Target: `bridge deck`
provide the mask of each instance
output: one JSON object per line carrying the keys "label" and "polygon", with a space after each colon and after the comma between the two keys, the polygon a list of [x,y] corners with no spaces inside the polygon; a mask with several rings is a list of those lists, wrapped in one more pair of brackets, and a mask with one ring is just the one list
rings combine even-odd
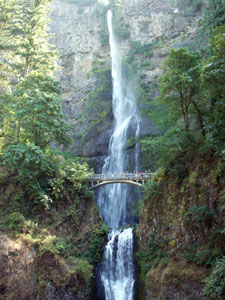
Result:
{"label": "bridge deck", "polygon": [[129,173],[125,172],[127,173],[117,174],[94,174],[91,176],[82,179],[85,183],[86,181],[87,188],[89,184],[89,189],[92,190],[101,186],[109,184],[121,183],[124,184],[131,184],[135,186],[142,187],[143,189],[144,185],[144,181],[151,180],[154,173],[146,173],[148,172],[142,173]]}
{"label": "bridge deck", "polygon": [[125,180],[123,181],[132,180],[140,180],[144,181],[152,179],[153,173],[148,173],[144,172],[146,173],[131,173],[113,174],[95,174],[91,176],[86,178],[87,181],[92,181],[92,182],[100,181],[104,181],[121,180],[119,181]]}

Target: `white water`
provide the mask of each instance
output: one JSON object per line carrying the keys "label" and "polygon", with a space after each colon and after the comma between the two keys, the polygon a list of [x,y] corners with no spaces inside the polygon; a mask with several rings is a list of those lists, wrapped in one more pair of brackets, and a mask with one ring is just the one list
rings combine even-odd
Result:
{"label": "white water", "polygon": [[[131,190],[130,186],[123,184],[115,184],[102,187],[99,193],[97,202],[100,209],[100,213],[105,223],[112,229],[108,237],[108,242],[105,248],[103,261],[101,263],[100,279],[104,288],[104,299],[109,300],[133,300],[134,296],[134,283],[133,244],[133,237],[132,228],[118,230],[119,226],[131,224],[133,219],[128,216],[128,207],[131,197]],[[116,38],[113,29],[112,13],[108,10],[107,19],[110,41],[111,56],[112,62],[113,97],[114,130],[110,140],[109,149],[109,154],[105,161],[104,165],[102,169],[102,173],[119,174],[126,171],[129,158],[125,151],[125,147],[128,139],[132,133],[134,137],[138,137],[139,133],[139,122],[137,109],[134,95],[130,89],[128,80],[124,77],[121,62],[121,58]],[[138,171],[138,146],[136,146],[135,153],[133,159],[133,165]]]}
{"label": "white water", "polygon": [[105,249],[104,258],[105,264],[102,270],[101,275],[101,279],[104,285],[105,291],[105,296],[107,300],[124,299],[131,300],[133,299],[134,273],[134,268],[132,259],[133,251],[133,237],[132,228],[127,228],[129,229],[123,230],[113,229],[109,235],[108,239],[108,243]]}

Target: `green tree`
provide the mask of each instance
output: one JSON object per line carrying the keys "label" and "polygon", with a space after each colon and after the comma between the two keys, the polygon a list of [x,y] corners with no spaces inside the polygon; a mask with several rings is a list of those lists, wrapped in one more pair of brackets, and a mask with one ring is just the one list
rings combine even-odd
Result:
{"label": "green tree", "polygon": [[224,150],[225,132],[224,124],[225,120],[225,59],[225,24],[215,29],[213,36],[212,34],[211,42],[213,50],[212,56],[206,61],[204,63],[201,74],[205,96],[209,102],[209,110],[206,129],[207,129],[207,136],[208,140],[213,147],[216,147],[216,150]]}
{"label": "green tree", "polygon": [[70,139],[68,136],[68,132],[71,128],[64,122],[61,108],[62,104],[62,100],[59,98],[60,90],[57,82],[51,77],[36,72],[32,72],[20,83],[18,85],[12,96],[15,102],[14,109],[15,111],[14,116],[15,120],[20,122],[20,128],[21,126],[19,141],[28,141],[43,149],[49,144],[54,141],[60,144],[68,145],[70,143]]}
{"label": "green tree", "polygon": [[193,52],[183,49],[172,49],[164,66],[164,75],[160,79],[160,96],[159,100],[160,104],[167,106],[171,119],[176,122],[182,118],[186,135],[190,140],[190,134],[191,116],[196,117],[203,136],[205,135],[203,120],[202,103],[201,105],[200,97],[198,93],[200,84],[200,54]]}
{"label": "green tree", "polygon": [[[48,19],[49,6],[52,0],[24,0],[22,1],[16,0],[14,1],[17,5],[16,9],[11,6],[11,10],[13,13],[13,21],[4,25],[7,29],[8,35],[14,39],[14,45],[10,48],[13,55],[13,60],[9,64],[13,67],[14,75],[20,80],[26,77],[31,71],[36,70],[42,71],[46,74],[52,74],[55,70],[56,64],[55,64],[57,57],[53,45],[48,42],[51,36],[48,32],[49,17]],[[13,1],[11,5],[14,5]]]}
{"label": "green tree", "polygon": [[52,200],[49,193],[55,173],[53,162],[49,158],[47,154],[45,153],[38,147],[32,143],[26,142],[28,143],[19,143],[15,145],[10,145],[4,149],[3,156],[3,162],[8,168],[11,174],[18,174],[18,179],[20,183],[24,188],[27,197],[35,203],[33,204],[44,206],[42,207],[48,208]]}
{"label": "green tree", "polygon": [[205,295],[209,296],[211,298],[209,299],[222,300],[225,298],[225,256],[222,257],[222,258],[218,260],[214,267],[213,271],[212,271],[211,275],[204,280],[205,286],[203,292],[204,290]]}
{"label": "green tree", "polygon": [[54,184],[53,181],[58,171],[56,167],[57,159],[50,150],[50,144],[55,141],[59,144],[68,145],[70,141],[68,134],[70,128],[63,119],[62,108],[62,101],[59,97],[60,89],[58,84],[53,77],[53,73],[56,69],[56,60],[57,56],[53,46],[49,42],[50,36],[48,32],[48,7],[52,0],[0,0],[0,9],[1,13],[0,24],[1,31],[0,44],[1,58],[0,87],[1,91],[0,98],[1,113],[0,120],[1,127],[0,138],[2,145],[2,161],[13,174],[17,175],[20,184],[23,186],[26,193],[26,198],[30,199],[34,203],[43,207],[48,208],[53,199],[51,193]]}
{"label": "green tree", "polygon": [[45,74],[46,75],[52,75],[56,68],[56,60],[57,56],[55,51],[53,45],[48,42],[51,36],[48,32],[47,24],[49,23],[48,16],[49,11],[48,7],[52,1],[50,0],[22,0],[24,1],[16,0],[0,0],[0,10],[2,17],[0,20],[1,35],[0,42],[0,50],[3,58],[1,59],[0,86],[3,89],[4,95],[2,95],[0,104],[2,109],[2,113],[0,119],[5,135],[14,129],[14,135],[17,140],[20,133],[20,122],[14,123],[15,118],[12,118],[8,104],[11,104],[12,96],[11,98],[12,86],[14,91],[18,83],[25,79],[29,72],[36,70]]}
{"label": "green tree", "polygon": [[207,31],[208,32],[212,33],[212,30],[216,28],[214,27],[220,26],[225,24],[225,0],[209,0],[208,3],[209,8],[206,10],[204,20],[203,26]]}
{"label": "green tree", "polygon": [[18,0],[0,0],[0,33],[1,31],[0,40],[0,54],[1,58],[0,65],[0,87],[3,92],[11,92],[10,79],[12,76],[12,68],[11,63],[14,58],[12,54],[12,50],[16,41],[16,37],[12,33],[12,27],[14,26],[15,18],[15,13],[19,8],[18,4]]}

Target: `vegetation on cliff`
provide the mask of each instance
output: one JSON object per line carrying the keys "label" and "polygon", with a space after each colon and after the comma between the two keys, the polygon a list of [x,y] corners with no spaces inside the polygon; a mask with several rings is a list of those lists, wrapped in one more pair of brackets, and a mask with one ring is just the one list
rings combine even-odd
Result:
{"label": "vegetation on cliff", "polygon": [[[159,169],[156,176],[150,184],[146,186],[144,200],[141,211],[140,224],[137,229],[138,249],[136,257],[140,270],[140,277],[152,299],[171,297],[176,293],[182,298],[195,299],[197,293],[199,299],[221,299],[225,298],[224,278],[222,274],[225,270],[224,258],[225,236],[224,226],[225,208],[224,188],[225,152],[224,127],[225,119],[224,78],[225,56],[224,40],[225,28],[224,21],[210,19],[212,23],[216,25],[218,21],[220,26],[214,26],[210,34],[207,54],[201,56],[199,52],[195,52],[185,49],[172,49],[164,65],[164,73],[159,80],[160,93],[151,116],[161,129],[162,135],[147,138],[142,141],[145,155],[152,152],[154,157],[158,157],[158,165]],[[188,286],[193,280],[196,291],[190,292]],[[205,24],[209,24],[209,14],[206,14]],[[218,6],[215,10],[225,3],[218,1]],[[155,285],[151,285],[152,281],[159,282]],[[199,266],[199,274],[194,270]],[[223,19],[220,13],[218,18]],[[202,281],[210,274],[208,278]]]}
{"label": "vegetation on cliff", "polygon": [[[57,68],[56,62],[57,54],[49,40],[51,37],[48,33],[48,8],[52,1],[46,0],[25,1],[11,0],[9,1],[0,1],[1,26],[0,50],[1,54],[0,99],[1,112],[0,117],[0,162],[1,166],[0,173],[1,188],[0,209],[0,229],[18,240],[23,241],[29,249],[35,249],[38,258],[35,263],[36,281],[34,295],[29,295],[30,298],[44,299],[49,291],[49,286],[56,291],[66,292],[70,290],[73,295],[82,294],[83,299],[88,297],[93,276],[93,269],[101,257],[102,248],[106,238],[107,228],[101,221],[91,195],[82,184],[82,178],[91,173],[87,164],[80,164],[77,159],[68,153],[59,151],[52,148],[52,144],[67,146],[70,144],[69,132],[71,128],[64,120],[62,110],[61,90],[53,75]],[[0,283],[0,295],[10,300],[11,295],[7,285],[7,270]]]}

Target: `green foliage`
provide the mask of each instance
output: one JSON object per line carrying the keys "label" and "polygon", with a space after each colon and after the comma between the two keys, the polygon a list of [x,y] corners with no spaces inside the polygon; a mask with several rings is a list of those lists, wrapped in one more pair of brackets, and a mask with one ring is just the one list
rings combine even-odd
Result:
{"label": "green foliage", "polygon": [[160,263],[164,264],[168,264],[169,254],[166,250],[163,249],[163,240],[160,240],[155,237],[153,233],[152,235],[148,242],[148,249],[144,250],[140,250],[136,252],[135,257],[137,261],[143,275],[144,275],[149,271]]}
{"label": "green foliage", "polygon": [[139,219],[140,213],[143,203],[143,199],[141,198],[137,199],[135,198],[129,205],[128,209],[130,210],[130,215],[138,219]]}
{"label": "green foliage", "polygon": [[190,149],[198,148],[199,154],[204,155],[208,153],[217,153],[222,157],[224,154],[224,138],[225,134],[223,125],[225,120],[224,79],[225,54],[224,41],[225,26],[216,27],[216,29],[211,37],[211,43],[213,51],[210,57],[206,60],[202,60],[199,53],[193,52],[186,49],[172,49],[164,66],[164,73],[159,80],[160,86],[160,96],[154,104],[150,117],[161,130],[161,135],[155,136],[147,137],[142,140],[143,150],[145,154],[150,153],[151,158],[159,157],[158,162],[159,166],[163,167],[170,168],[172,164],[176,165],[177,158],[183,153],[190,153]]}
{"label": "green foliage", "polygon": [[214,28],[225,24],[225,1],[223,0],[208,0],[209,8],[210,9],[206,10],[204,20],[203,27],[206,31],[211,33]]}
{"label": "green foliage", "polygon": [[[0,41],[0,49],[3,58],[0,65],[2,73],[2,81],[0,78],[0,85],[2,89],[0,104],[3,112],[0,117],[0,121],[4,132],[4,138],[7,143],[14,143],[20,139],[28,139],[32,142],[35,142],[30,138],[36,139],[35,144],[38,145],[38,136],[35,137],[34,128],[43,132],[43,129],[52,131],[54,119],[57,122],[57,116],[61,115],[60,108],[61,102],[57,98],[60,92],[55,81],[51,77],[56,69],[56,62],[57,56],[53,46],[48,42],[51,36],[48,32],[48,20],[49,4],[53,1],[49,0],[28,1],[11,0],[0,2],[0,9],[3,16],[0,21],[0,25],[2,34]],[[64,140],[65,124],[61,121],[64,128],[62,131],[56,123],[56,128],[54,136]],[[45,118],[49,115],[49,120],[52,119],[50,128],[43,119],[44,111],[46,112]],[[55,109],[55,116],[52,110]],[[47,134],[44,131],[45,139]],[[30,108],[34,106],[34,111]],[[37,113],[40,113],[39,119]],[[23,122],[23,128],[20,127]],[[50,134],[50,140],[53,135]],[[39,137],[42,137],[40,132]],[[49,114],[49,107],[51,112]]]}
{"label": "green foliage", "polygon": [[38,147],[32,143],[20,143],[16,145],[11,145],[5,148],[3,154],[3,161],[5,165],[9,166],[12,172],[18,172],[19,181],[24,187],[30,198],[34,200],[34,203],[39,204],[46,208],[49,208],[49,205],[52,201],[47,192],[52,183],[52,179],[54,175],[54,168],[52,162],[49,161],[45,153]]}
{"label": "green foliage", "polygon": [[[200,57],[198,53],[188,51],[187,49],[172,49],[164,66],[164,73],[159,80],[160,86],[160,96],[152,105],[150,116],[161,131],[161,134],[144,138],[141,142],[143,146],[144,153],[150,152],[152,157],[158,158],[158,165],[161,167],[171,167],[171,164],[181,152],[185,152],[187,148],[193,147],[194,141],[201,140],[205,134],[204,120],[205,110],[204,102],[201,99],[199,90],[200,80]],[[200,129],[200,133],[196,132],[196,127]]]}
{"label": "green foliage", "polygon": [[[2,38],[7,40],[7,51],[4,51],[4,63],[12,66],[9,71],[20,80],[22,78],[26,77],[29,72],[33,70],[41,70],[47,74],[52,74],[55,68],[56,52],[55,54],[54,47],[48,41],[50,37],[47,25],[49,23],[47,15],[49,11],[48,5],[53,1],[49,0],[30,1],[28,0],[21,1],[17,0],[12,0],[8,1],[2,1],[0,5],[6,21],[1,23],[4,34]],[[5,43],[0,41],[0,48],[5,49]]]}
{"label": "green foliage", "polygon": [[141,41],[132,41],[131,44],[130,50],[129,50],[127,59],[127,63],[131,64],[134,60],[136,55],[138,55],[145,59],[149,60],[153,55],[153,51],[152,51],[155,46],[156,46],[156,42],[148,43],[146,43],[142,44]]}
{"label": "green foliage", "polygon": [[193,184],[197,184],[196,183],[198,176],[198,172],[194,171],[190,174],[189,178],[189,182]]}
{"label": "green foliage", "polygon": [[215,261],[216,257],[213,252],[212,250],[206,248],[197,251],[191,252],[186,251],[184,252],[184,256],[187,261],[196,263],[198,265],[202,265],[211,266]]}
{"label": "green foliage", "polygon": [[96,13],[99,18],[100,18],[101,22],[101,24],[100,28],[98,32],[100,40],[101,45],[104,46],[108,44],[109,44],[109,34],[107,25],[106,14],[107,8],[106,6],[102,7],[102,5],[99,10],[98,9]]}
{"label": "green foliage", "polygon": [[55,140],[57,143],[67,145],[70,143],[70,139],[67,134],[71,128],[64,122],[61,109],[62,101],[59,97],[60,89],[57,82],[51,77],[35,72],[28,74],[25,80],[18,85],[12,96],[16,103],[12,110],[14,109],[14,119],[20,123],[20,132],[19,137],[23,142],[24,140],[33,143],[41,148],[45,147]]}
{"label": "green foliage", "polygon": [[15,212],[11,213],[8,217],[9,229],[17,233],[21,232],[25,223],[25,219],[23,215],[21,213],[17,212]]}
{"label": "green foliage", "polygon": [[83,179],[91,174],[86,163],[82,164],[82,165],[77,162],[70,162],[63,161],[61,162],[57,161],[57,158],[45,152],[32,143],[20,143],[15,145],[11,145],[5,148],[3,154],[3,163],[10,168],[10,172],[18,174],[18,178],[20,183],[24,188],[30,200],[32,200],[37,207],[48,209],[53,199],[59,200],[65,197],[69,198],[78,191],[82,189],[82,185]]}
{"label": "green foliage", "polygon": [[177,6],[179,9],[191,12],[195,12],[200,10],[202,8],[203,2],[202,0],[177,0]]}
{"label": "green foliage", "polygon": [[76,270],[78,274],[82,277],[87,285],[88,285],[89,289],[90,289],[91,280],[93,276],[93,266],[89,264],[87,260],[80,258],[81,259],[77,259],[76,264]]}
{"label": "green foliage", "polygon": [[167,132],[163,135],[147,137],[141,140],[142,150],[145,155],[151,155],[149,159],[152,159],[152,157],[158,158],[158,163],[157,161],[158,166],[162,167],[168,167],[170,166],[170,162],[173,161],[178,154],[182,148],[182,144],[183,136],[181,130],[177,129],[172,129],[167,131],[165,131]]}
{"label": "green foliage", "polygon": [[223,300],[225,297],[225,256],[221,257],[216,263],[210,276],[204,280],[205,286],[203,290],[205,294],[205,295],[210,297],[210,299],[221,300]]}
{"label": "green foliage", "polygon": [[194,206],[190,207],[186,212],[184,217],[184,221],[186,225],[187,226],[191,229],[194,230],[198,230],[205,226],[209,228],[213,219],[215,215],[213,211],[212,211],[205,205],[201,206],[198,206],[200,207]]}
{"label": "green foliage", "polygon": [[212,55],[204,64],[202,71],[202,75],[203,87],[205,91],[205,97],[209,99],[209,105],[210,113],[208,114],[206,131],[207,129],[207,135],[206,135],[208,144],[217,152],[223,155],[224,147],[224,140],[225,130],[223,125],[225,118],[225,99],[224,95],[225,91],[224,79],[225,59],[225,49],[224,45],[225,40],[224,36],[225,30],[225,25],[217,28],[212,36],[211,41],[214,50]]}
{"label": "green foliage", "polygon": [[72,164],[69,164],[61,165],[57,175],[52,181],[52,195],[57,199],[61,199],[64,195],[64,197],[68,197],[68,193],[67,195],[68,190],[70,190],[74,193],[82,188],[82,184],[84,179],[87,177],[91,176],[92,172],[93,171],[90,171],[88,166],[87,163],[79,164],[81,163],[76,162],[72,162]]}
{"label": "green foliage", "polygon": [[117,9],[117,13],[114,16],[114,20],[113,18],[114,24],[114,29],[117,37],[121,39],[128,39],[130,36],[129,25],[124,23],[124,19],[122,18]]}
{"label": "green foliage", "polygon": [[101,225],[97,225],[93,230],[91,234],[90,240],[90,244],[88,254],[88,258],[87,258],[90,264],[95,265],[100,261],[102,254],[103,247],[106,241],[108,231],[108,227],[104,224],[99,224]]}
{"label": "green foliage", "polygon": [[85,111],[81,118],[76,121],[81,122],[86,118],[90,119],[90,124],[89,128],[85,129],[82,134],[80,141],[80,147],[82,148],[83,144],[86,142],[86,138],[92,136],[92,138],[97,137],[99,131],[97,125],[102,123],[108,117],[111,112],[111,90],[112,86],[111,73],[111,69],[105,65],[104,61],[99,61],[95,60],[95,65],[91,73],[95,82],[95,88],[89,91],[88,96],[85,100]]}
{"label": "green foliage", "polygon": [[65,258],[69,258],[70,257],[73,250],[73,246],[66,238],[62,237],[60,237],[60,238],[54,235],[47,235],[43,240],[41,243],[40,251],[40,255],[41,255],[46,252],[50,252],[49,251],[56,254],[64,256]]}
{"label": "green foliage", "polygon": [[[111,82],[111,69],[107,67],[103,67],[102,65],[97,65],[99,66],[94,67],[92,71],[92,73],[95,79],[95,83],[96,87],[95,89],[89,92],[87,110],[90,112],[96,111],[96,103],[98,108],[97,107],[99,114],[108,110],[109,112],[110,107],[106,107],[104,102],[100,100],[106,100],[110,99],[111,101],[111,87],[112,89]],[[99,120],[99,116],[97,116],[98,121]]]}
{"label": "green foliage", "polygon": [[[64,215],[66,219],[70,219],[71,222],[71,226],[75,228],[79,225],[79,210],[77,206],[79,199],[76,199],[76,203],[71,205],[65,212],[64,210]],[[63,192],[62,194],[59,195],[61,196],[63,195]],[[67,196],[68,197],[67,193],[65,196]],[[64,195],[65,193],[64,191]]]}
{"label": "green foliage", "polygon": [[98,32],[100,40],[100,42],[102,46],[107,45],[109,42],[109,36],[108,32],[105,28],[101,28]]}
{"label": "green foliage", "polygon": [[23,185],[27,197],[41,207],[48,208],[52,200],[50,193],[53,178],[56,171],[48,154],[49,145],[53,142],[66,145],[70,144],[70,139],[67,134],[70,128],[63,120],[63,116],[61,106],[63,101],[59,98],[60,90],[58,83],[53,79],[52,75],[56,68],[55,62],[57,58],[54,48],[48,41],[50,37],[48,33],[48,19],[47,15],[49,11],[48,6],[52,0],[24,1],[10,0],[0,2],[0,9],[4,17],[0,21],[0,25],[3,34],[0,40],[0,51],[2,51],[3,57],[1,61],[1,66],[5,73],[2,83],[2,90],[0,102],[2,110],[0,117],[1,126],[4,133],[2,140],[4,146],[2,150],[3,154],[3,163],[8,166],[11,171],[18,175],[19,182]]}
{"label": "green foliage", "polygon": [[148,194],[148,198],[151,198],[151,202],[154,202],[154,200],[161,197],[162,196],[162,192],[160,184],[156,181],[152,180],[150,181],[148,181],[146,185],[145,183],[145,195]]}
{"label": "green foliage", "polygon": [[159,103],[166,106],[168,109],[171,122],[177,122],[181,119],[185,133],[189,138],[190,132],[190,114],[194,112],[197,116],[197,120],[201,129],[203,130],[202,110],[201,105],[197,96],[200,83],[200,55],[197,53],[191,52],[186,49],[180,48],[182,49],[172,49],[169,55],[167,60],[164,65],[164,75],[160,79],[160,94]]}
{"label": "green foliage", "polygon": [[[48,34],[48,6],[53,1],[49,0],[28,1],[11,0],[7,1],[1,1],[0,6],[1,16],[0,25],[2,34],[0,40],[0,48],[3,58],[0,65],[4,79],[0,83],[2,91],[0,98],[0,105],[1,109],[0,122],[4,135],[1,135],[2,161],[9,169],[12,174],[16,175],[25,192],[24,196],[30,205],[30,209],[37,208],[48,209],[52,201],[60,198],[56,190],[65,190],[63,183],[67,186],[68,192],[81,190],[81,180],[74,177],[83,172],[82,167],[76,166],[76,170],[72,170],[74,165],[70,168],[59,163],[57,156],[50,150],[50,144],[55,143],[62,145],[70,144],[68,133],[71,128],[63,121],[62,106],[62,100],[58,97],[61,91],[58,84],[52,76],[56,69],[56,63],[57,56],[53,46],[48,42],[52,36]],[[21,199],[16,199],[17,207]]]}

